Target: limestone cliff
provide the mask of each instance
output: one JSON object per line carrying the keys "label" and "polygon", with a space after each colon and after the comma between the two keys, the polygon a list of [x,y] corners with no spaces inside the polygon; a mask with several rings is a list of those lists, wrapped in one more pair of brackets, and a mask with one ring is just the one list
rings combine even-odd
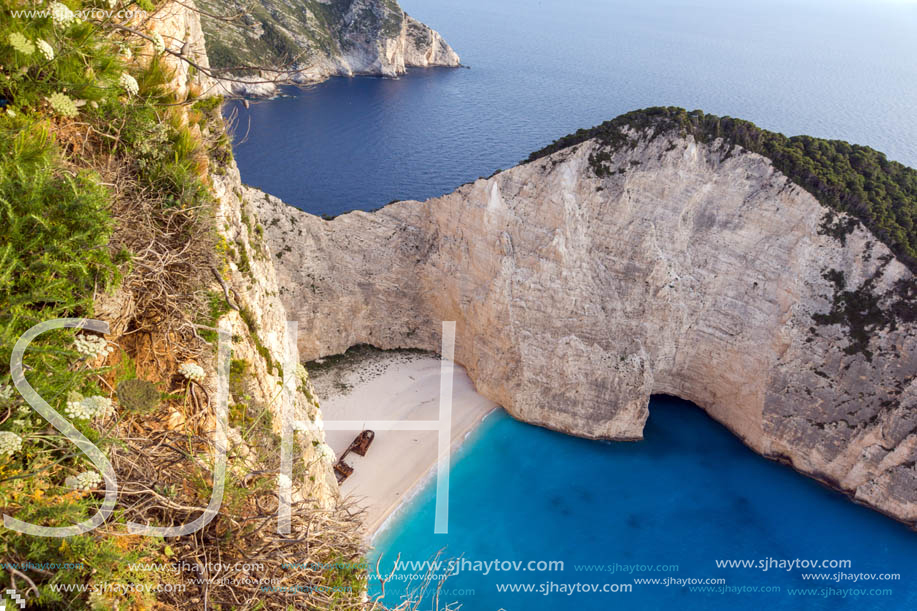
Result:
{"label": "limestone cliff", "polygon": [[[156,33],[160,35],[167,50],[182,54],[192,62],[206,71],[210,68],[200,16],[194,2],[167,2],[158,7],[145,25],[150,33]],[[172,72],[172,87],[182,99],[188,95],[190,88],[194,86],[205,92],[213,90],[216,83],[205,74],[188,63],[169,53],[162,56],[162,60]],[[152,53],[151,44],[146,51]]]}
{"label": "limestone cliff", "polygon": [[[460,58],[437,32],[406,14],[395,0],[260,0],[256,2],[219,2],[205,0],[200,3],[204,10],[203,21],[211,63],[217,70],[228,69],[235,80],[224,80],[226,87],[238,93],[270,96],[276,89],[269,81],[281,76],[303,83],[317,82],[335,75],[350,76],[360,74],[391,76],[403,74],[407,67],[460,66]],[[245,68],[255,66],[278,70],[260,71]],[[232,19],[220,19],[215,16],[232,16]]]}
{"label": "limestone cliff", "polygon": [[249,364],[246,390],[257,404],[269,410],[272,416],[272,428],[278,436],[282,434],[282,415],[286,409],[296,421],[312,423],[313,432],[296,432],[299,448],[293,459],[308,467],[309,478],[294,482],[295,491],[326,508],[332,507],[338,499],[338,487],[332,472],[332,455],[321,452],[325,442],[320,408],[307,373],[302,369],[296,376],[296,390],[292,395],[292,404],[284,405],[291,399],[282,391],[285,359],[292,354],[292,360],[298,363],[295,346],[288,341],[286,330],[288,320],[293,320],[280,300],[277,279],[268,249],[261,237],[263,229],[258,223],[254,212],[242,197],[242,186],[236,165],[232,161],[222,174],[212,176],[213,191],[217,202],[217,223],[222,241],[230,254],[223,272],[239,311],[231,311],[224,317],[234,337],[233,358]]}
{"label": "limestone cliff", "polygon": [[299,349],[306,360],[340,352],[357,343],[437,350],[441,320],[457,320],[456,360],[466,368],[480,392],[522,420],[586,438],[640,440],[652,393],[667,393],[693,401],[763,455],[783,461],[912,526],[917,520],[917,288],[913,274],[861,224],[851,221],[841,234],[826,229],[837,214],[774,168],[769,159],[715,138],[705,144],[678,130],[624,128],[618,148],[591,138],[427,202],[395,202],[373,213],[353,212],[325,222],[250,188],[246,197],[258,208],[278,270],[282,301],[300,323]]}
{"label": "limestone cliff", "polygon": [[[226,293],[226,301],[233,306],[218,322],[226,323],[233,336],[232,355],[236,362],[246,364],[244,379],[238,382],[253,407],[268,411],[272,417],[271,427],[278,436],[281,432],[281,415],[286,408],[295,420],[317,423],[312,433],[296,433],[300,448],[294,460],[309,465],[310,479],[294,482],[298,493],[324,507],[332,507],[337,500],[338,490],[331,468],[330,456],[323,454],[324,433],[321,429],[321,413],[307,374],[302,370],[297,376],[297,387],[290,406],[288,396],[282,392],[283,376],[282,365],[295,348],[286,338],[287,312],[280,300],[274,266],[261,236],[263,229],[242,197],[242,185],[238,168],[228,152],[218,163],[211,160],[207,178],[214,207],[213,227],[217,234],[221,269],[213,269],[221,278],[210,278],[212,294]],[[193,2],[165,3],[149,18],[148,29],[162,36],[168,48],[185,48],[185,56],[199,66],[208,66],[199,17]],[[100,294],[96,306],[97,316],[110,323],[115,337],[124,333],[133,309],[129,303],[134,297],[123,289],[111,296]],[[173,72],[172,88],[183,98],[192,90],[213,92],[212,82],[200,72],[189,69],[189,64],[173,56],[165,56],[164,60]],[[248,452],[239,429],[230,427],[231,456],[244,460]],[[216,363],[202,362],[207,375],[202,384],[213,394],[216,387]],[[218,108],[213,108],[211,125],[204,130],[222,131],[225,127]],[[215,138],[220,135],[196,131],[196,137],[203,139]],[[183,418],[169,423],[174,428],[181,427]],[[236,399],[229,397],[231,410]]]}

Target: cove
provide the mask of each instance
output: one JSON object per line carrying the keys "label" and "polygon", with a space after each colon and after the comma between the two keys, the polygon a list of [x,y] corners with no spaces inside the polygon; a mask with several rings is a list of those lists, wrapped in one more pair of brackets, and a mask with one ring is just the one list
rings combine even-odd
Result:
{"label": "cove", "polygon": [[[377,538],[371,564],[383,554],[382,573],[389,571],[396,556],[407,562],[427,560],[444,547],[443,559],[461,557],[469,561],[563,562],[563,570],[474,572],[466,569],[444,581],[442,600],[462,602],[464,609],[589,610],[666,608],[693,609],[777,608],[782,609],[910,609],[917,601],[912,585],[917,536],[904,526],[863,507],[784,466],[758,456],[692,403],[661,395],[652,399],[644,441],[633,443],[597,442],[574,438],[518,422],[499,410],[489,417],[458,452],[451,474],[449,534],[433,535],[434,485],[428,483]],[[536,590],[548,584],[630,584],[632,592],[543,595]],[[634,584],[634,579],[725,579],[724,593],[694,591],[678,585]],[[803,573],[899,573],[900,579],[890,581],[806,580]],[[849,568],[820,569],[776,568],[778,560],[849,560]],[[402,570],[386,585],[386,603],[397,603],[414,575],[423,571]],[[827,588],[853,590],[890,589],[893,595],[825,596]],[[716,560],[754,560],[757,568],[717,568]],[[498,585],[532,584],[536,593],[498,592]],[[379,581],[371,581],[372,593],[379,594]]]}

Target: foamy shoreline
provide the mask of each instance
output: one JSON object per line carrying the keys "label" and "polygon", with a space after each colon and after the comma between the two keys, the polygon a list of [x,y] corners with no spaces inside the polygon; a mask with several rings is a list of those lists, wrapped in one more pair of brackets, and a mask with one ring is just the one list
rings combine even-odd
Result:
{"label": "foamy shoreline", "polygon": [[[402,497],[398,503],[387,511],[377,524],[367,531],[370,542],[373,542],[383,533],[399,518],[402,511],[423,489],[435,477],[436,469],[435,461],[427,470]],[[475,430],[479,426],[499,407],[497,406],[487,412],[460,436],[462,437],[456,440],[454,435],[453,442],[450,451],[453,458]]]}
{"label": "foamy shoreline", "polygon": [[[441,360],[435,355],[403,351],[385,352],[364,348],[314,368],[313,378],[325,421],[342,420],[403,420],[438,420]],[[365,458],[350,452],[345,461],[354,468],[354,473],[341,484],[343,496],[355,498],[365,511],[364,524],[367,537],[371,539],[380,533],[394,514],[434,475],[437,461],[437,431],[376,431],[376,436]],[[470,434],[497,405],[477,393],[463,368],[456,365],[453,376],[451,448],[453,454]],[[325,439],[337,455],[341,455],[360,430],[342,431],[327,430]]]}

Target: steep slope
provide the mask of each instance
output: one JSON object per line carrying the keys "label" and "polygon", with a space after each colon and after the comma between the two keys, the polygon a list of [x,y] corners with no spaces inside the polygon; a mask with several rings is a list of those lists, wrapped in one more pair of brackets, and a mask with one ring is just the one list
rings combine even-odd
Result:
{"label": "steep slope", "polygon": [[277,265],[283,302],[300,322],[299,348],[305,359],[341,352],[353,344],[436,349],[441,320],[457,320],[456,360],[465,366],[480,392],[523,420],[579,436],[607,439],[640,439],[651,393],[666,393],[692,400],[763,455],[783,461],[873,507],[914,525],[917,517],[917,282],[906,266],[863,225],[828,207],[776,169],[770,159],[716,137],[700,141],[683,129],[656,123],[619,126],[617,139],[584,137],[517,167],[426,202],[396,202],[373,213],[353,212],[325,222],[252,189],[247,196],[259,209]]}
{"label": "steep slope", "polygon": [[227,81],[227,85],[236,90],[259,94],[271,94],[274,86],[256,81],[276,77],[278,73],[244,69],[253,66],[276,68],[279,73],[300,82],[317,82],[334,75],[374,74],[388,76],[403,74],[407,67],[460,66],[460,58],[437,32],[406,14],[395,0],[273,0],[218,2],[206,0],[200,3],[205,12],[201,19],[207,38],[207,48],[212,66],[217,69],[236,69],[231,72],[254,82],[249,85]]}
{"label": "steep slope", "polygon": [[[209,88],[198,68],[208,65],[194,3],[166,0],[128,21],[78,19],[61,3],[49,17],[0,17],[0,150],[1,250],[7,270],[0,284],[0,374],[0,466],[0,510],[8,517],[0,534],[0,578],[20,590],[30,607],[46,609],[150,608],[199,609],[204,607],[286,609],[294,587],[300,604],[312,608],[372,606],[365,599],[366,571],[331,565],[343,558],[359,558],[365,549],[357,517],[341,503],[313,389],[287,335],[287,318],[261,228],[245,201],[220,110],[221,99],[202,95]],[[95,319],[86,329],[45,330],[33,339],[19,365],[13,347],[37,325],[60,319]],[[245,568],[199,572],[195,558],[218,558],[224,567],[259,559]],[[284,416],[312,424],[295,432],[284,426]],[[34,567],[66,565],[73,567],[57,574]],[[328,570],[298,569],[293,563],[312,562]],[[163,571],[151,565],[168,557],[176,563]],[[219,343],[215,327],[226,328],[225,341]]]}
{"label": "steep slope", "polygon": [[[859,221],[887,245],[898,258],[913,271],[917,271],[917,170],[887,159],[884,154],[869,147],[802,135],[790,137],[763,129],[748,121],[706,114],[699,110],[689,111],[676,107],[655,107],[627,113],[590,129],[577,131],[530,155],[529,162],[590,139],[612,148],[626,144],[621,128],[648,129],[655,133],[674,131],[684,137],[690,134],[698,142],[708,142],[719,138],[724,142],[767,157],[779,171],[811,193],[828,208],[854,216],[845,220],[832,215],[822,228],[842,238]],[[605,171],[600,156],[591,160],[594,172],[600,175]]]}
{"label": "steep slope", "polygon": [[[245,387],[251,403],[262,407],[272,415],[271,426],[277,434],[281,434],[281,414],[287,411],[297,420],[320,418],[318,404],[310,392],[308,380],[298,383],[289,406],[290,397],[276,392],[283,383],[282,364],[295,347],[288,345],[286,334],[287,313],[277,294],[278,290],[275,272],[250,210],[241,196],[242,184],[237,166],[228,151],[219,151],[217,159],[210,158],[206,179],[213,217],[209,222],[217,235],[216,249],[227,252],[218,254],[213,261],[223,267],[219,281],[209,277],[211,292],[231,291],[234,303],[223,316],[236,337],[241,338],[233,350],[236,362],[246,362]],[[206,54],[199,16],[193,3],[166,2],[153,14],[148,27],[168,41],[188,41],[187,55],[197,65],[207,67],[210,61]],[[300,444],[299,458],[313,465],[316,477],[302,483],[301,495],[313,499],[322,507],[333,507],[339,493],[329,464],[317,449],[324,440],[323,432],[319,429],[314,439],[306,435]],[[173,56],[164,56],[161,61],[172,73],[168,85],[181,100],[191,93],[209,90],[211,83],[206,76],[191,69],[189,64]],[[125,303],[140,296],[128,295],[123,288],[112,296],[103,294],[97,297],[96,313],[110,323],[115,334],[127,332],[133,309]],[[211,138],[220,140],[221,131],[225,129],[217,101],[202,105],[181,107],[182,120],[188,121],[190,113],[209,106],[204,129],[207,133],[196,132],[201,139]],[[206,377],[202,382],[212,393],[216,391],[216,363],[205,363]]]}

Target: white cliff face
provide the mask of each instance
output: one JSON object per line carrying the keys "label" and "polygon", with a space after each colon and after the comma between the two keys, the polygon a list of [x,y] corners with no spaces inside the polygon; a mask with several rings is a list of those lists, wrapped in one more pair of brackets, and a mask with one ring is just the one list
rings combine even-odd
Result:
{"label": "white cliff face", "polygon": [[301,83],[316,83],[333,76],[378,75],[393,77],[403,74],[409,67],[460,66],[460,58],[437,31],[407,15],[394,0],[257,0],[253,3],[223,2],[204,0],[200,4],[214,15],[240,11],[247,15],[243,23],[226,22],[203,17],[214,65],[218,68],[253,66],[272,68],[255,75],[233,76],[220,82],[230,93],[265,96],[276,94],[276,86],[271,82],[281,78]]}
{"label": "white cliff face", "polygon": [[[248,364],[246,381],[251,383],[246,389],[254,403],[265,408],[271,413],[273,431],[282,434],[282,415],[287,412],[294,420],[312,423],[308,432],[295,433],[300,450],[295,460],[308,464],[309,479],[295,482],[294,494],[301,498],[309,498],[320,506],[330,509],[338,500],[338,491],[331,464],[321,451],[324,435],[321,425],[321,412],[308,376],[297,376],[295,392],[283,393],[283,365],[287,359],[299,363],[296,347],[286,336],[287,321],[292,319],[280,300],[276,273],[255,214],[242,197],[243,188],[237,166],[231,159],[224,167],[210,167],[211,192],[215,203],[215,226],[224,251],[229,253],[223,269],[218,270],[235,309],[220,319],[229,329],[233,338],[233,358]],[[161,34],[169,49],[178,50],[184,46],[186,57],[199,66],[208,67],[209,61],[204,46],[199,16],[193,1],[163,5],[149,21],[150,31]],[[166,54],[164,58],[174,72],[173,85],[182,99],[192,86],[212,93],[213,82],[198,71],[190,71],[190,64]],[[125,330],[116,313],[126,295],[97,305],[118,334]],[[224,288],[214,279],[212,291],[221,292]],[[230,437],[241,440],[240,431],[230,429]],[[213,386],[216,380],[207,378],[205,384]],[[215,364],[209,364],[208,371],[215,372]]]}
{"label": "white cliff face", "polygon": [[[352,3],[345,17],[342,38],[343,54],[338,58],[329,58],[337,64],[332,74],[354,75],[359,74],[377,74],[385,76],[397,76],[405,73],[408,67],[460,66],[460,58],[439,33],[409,16],[395,4],[381,3],[376,0],[358,0]],[[373,19],[365,16],[373,14]]]}
{"label": "white cliff face", "polygon": [[307,498],[326,508],[332,508],[338,499],[338,489],[329,460],[320,451],[325,439],[320,408],[310,381],[297,375],[295,381],[295,392],[289,393],[283,391],[285,362],[300,363],[295,341],[287,336],[287,321],[293,320],[280,300],[277,279],[269,251],[261,236],[263,231],[254,212],[242,196],[242,185],[235,163],[231,162],[222,174],[212,174],[213,195],[216,201],[216,225],[230,255],[227,268],[221,272],[232,291],[231,300],[240,310],[227,313],[223,319],[233,337],[233,358],[246,362],[249,366],[246,379],[250,382],[248,389],[255,403],[268,409],[272,416],[272,429],[280,437],[283,433],[283,414],[288,414],[294,421],[308,423],[311,430],[294,433],[300,450],[294,459],[307,465],[310,479],[294,482],[301,498]]}
{"label": "white cliff face", "polygon": [[[204,73],[210,66],[206,52],[204,36],[196,6],[192,0],[180,4],[173,2],[165,4],[149,17],[148,25],[149,33],[158,33],[163,39],[166,49],[178,53],[182,53],[201,69],[193,68],[191,64],[168,53],[162,55],[163,61],[173,73],[172,85],[179,99],[185,99],[190,89],[195,86],[202,92],[209,92],[217,84]],[[152,44],[148,47],[152,53]]]}
{"label": "white cliff face", "polygon": [[[707,146],[671,133],[653,138],[631,132],[632,143],[612,155],[605,178],[596,177],[589,158],[599,147],[592,140],[425,202],[398,202],[373,213],[352,212],[329,222],[301,212],[252,188],[246,196],[259,211],[278,272],[282,301],[300,324],[299,348],[305,360],[342,352],[356,343],[437,350],[441,320],[457,320],[456,360],[466,368],[480,392],[520,419],[579,436],[608,439],[641,439],[651,393],[672,394],[695,402],[761,454],[785,462],[900,520],[917,523],[917,327],[894,313],[914,312],[915,277],[861,225],[842,242],[820,230],[827,210],[808,193],[785,178],[763,157],[716,142]],[[867,323],[843,306],[861,300],[874,304]]]}
{"label": "white cliff face", "polygon": [[425,67],[440,66],[455,67],[460,66],[460,57],[451,47],[438,32],[409,16],[405,13],[400,42],[405,67]]}

